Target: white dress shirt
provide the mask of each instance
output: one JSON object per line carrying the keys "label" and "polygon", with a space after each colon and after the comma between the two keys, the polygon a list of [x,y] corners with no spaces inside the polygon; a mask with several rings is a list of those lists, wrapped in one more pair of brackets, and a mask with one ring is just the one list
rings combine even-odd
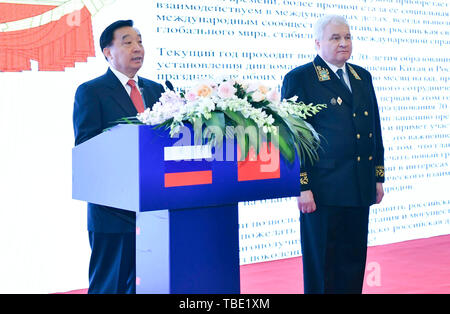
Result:
{"label": "white dress shirt", "polygon": [[[131,93],[131,86],[128,85],[128,82],[130,79],[129,77],[117,70],[111,66],[110,67],[111,71],[114,73],[124,87],[128,94],[129,96]],[[137,86],[138,86],[138,78],[137,73],[132,79],[135,80]],[[138,92],[142,94],[139,87],[138,88]]]}
{"label": "white dress shirt", "polygon": [[344,80],[348,87],[350,91],[352,91],[350,82],[349,78],[345,64],[344,65],[344,66],[340,68],[335,65],[331,64],[324,60],[325,62],[329,67],[336,75],[339,78],[338,74],[336,73],[338,69],[342,69],[343,71]]}

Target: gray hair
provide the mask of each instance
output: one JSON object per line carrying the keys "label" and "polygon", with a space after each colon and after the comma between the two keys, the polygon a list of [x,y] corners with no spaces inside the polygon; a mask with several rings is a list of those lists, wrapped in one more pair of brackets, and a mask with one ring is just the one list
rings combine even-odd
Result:
{"label": "gray hair", "polygon": [[345,25],[349,27],[350,29],[350,27],[347,21],[343,16],[335,15],[326,15],[319,19],[314,26],[313,30],[314,34],[314,39],[318,40],[322,40],[323,38],[323,33],[326,26],[331,23],[338,25]]}

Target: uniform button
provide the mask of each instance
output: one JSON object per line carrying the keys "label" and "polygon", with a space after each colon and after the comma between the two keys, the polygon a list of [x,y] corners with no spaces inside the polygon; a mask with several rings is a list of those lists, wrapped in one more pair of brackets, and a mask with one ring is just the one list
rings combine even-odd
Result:
{"label": "uniform button", "polygon": [[368,116],[369,114],[366,110],[364,113],[365,116]]}
{"label": "uniform button", "polygon": [[355,118],[356,117],[356,113],[353,113],[353,117]]}
{"label": "uniform button", "polygon": [[369,133],[369,138],[372,138],[373,136],[373,134],[371,133]]}
{"label": "uniform button", "polygon": [[372,156],[369,156],[369,161],[370,161],[374,158]]}
{"label": "uniform button", "polygon": [[360,133],[359,135],[358,133],[356,137],[358,138],[356,139],[358,139],[362,138],[361,137]]}
{"label": "uniform button", "polygon": [[361,157],[359,155],[357,158],[358,163],[359,162],[361,161]]}

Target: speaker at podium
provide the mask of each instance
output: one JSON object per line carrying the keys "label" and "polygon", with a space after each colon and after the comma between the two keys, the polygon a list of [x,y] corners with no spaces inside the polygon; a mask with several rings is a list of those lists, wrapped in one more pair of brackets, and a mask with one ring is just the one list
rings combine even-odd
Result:
{"label": "speaker at podium", "polygon": [[73,148],[72,153],[72,198],[78,200],[136,212],[136,293],[174,294],[204,293],[221,294],[240,294],[238,202],[298,196],[300,189],[298,158],[292,165],[284,160],[277,149],[271,144],[263,143],[258,155],[251,148],[245,160],[240,161],[240,150],[235,139],[226,139],[220,147],[205,145],[194,145],[192,128],[185,127],[181,133],[184,138],[171,138],[168,131],[145,125],[122,124],[115,127]]}

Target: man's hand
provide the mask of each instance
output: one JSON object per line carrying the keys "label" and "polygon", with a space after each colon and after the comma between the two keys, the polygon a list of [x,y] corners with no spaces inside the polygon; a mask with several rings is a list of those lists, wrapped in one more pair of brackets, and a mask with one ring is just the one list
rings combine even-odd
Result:
{"label": "man's hand", "polygon": [[300,197],[297,197],[298,207],[298,208],[301,212],[305,214],[308,213],[313,213],[316,209],[316,205],[314,199],[313,194],[310,189],[306,191],[302,191]]}
{"label": "man's hand", "polygon": [[383,184],[378,182],[376,184],[376,204],[379,204],[382,200],[384,195]]}

